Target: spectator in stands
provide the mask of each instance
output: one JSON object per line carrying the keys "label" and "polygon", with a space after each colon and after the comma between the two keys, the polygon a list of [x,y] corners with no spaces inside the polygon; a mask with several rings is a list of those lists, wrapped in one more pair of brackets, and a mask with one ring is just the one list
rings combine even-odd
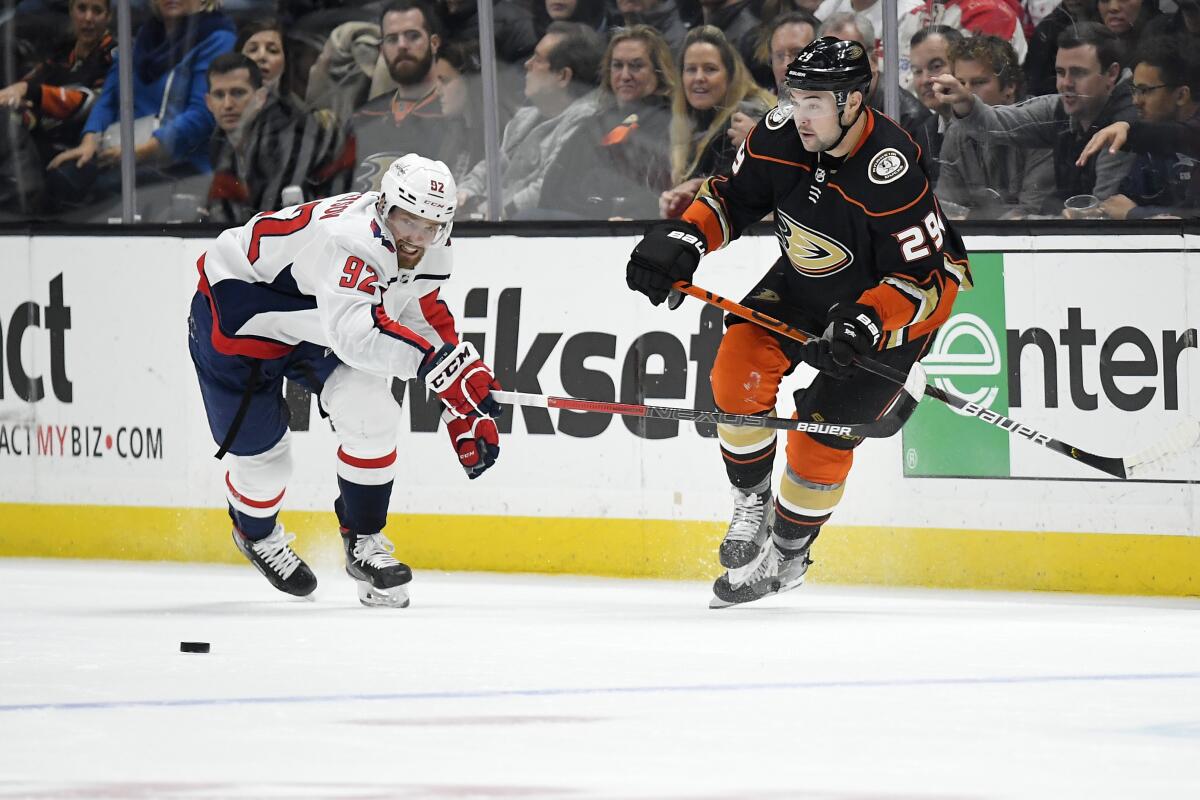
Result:
{"label": "spectator in stands", "polygon": [[[908,42],[921,30],[936,25],[941,25],[955,29],[963,36],[978,34],[993,35],[1010,43],[1018,56],[1018,60],[1023,59],[1027,51],[1027,43],[1021,22],[1023,10],[1019,0],[946,0],[936,3],[932,0],[924,0],[919,7],[901,18],[899,25],[899,42]],[[901,88],[912,88],[913,80],[907,60],[902,52],[900,66]]]}
{"label": "spectator in stands", "polygon": [[758,120],[774,105],[774,97],[753,81],[737,53],[718,28],[706,25],[690,30],[687,36],[681,72],[681,91],[673,101],[671,132],[671,160],[673,188],[660,195],[659,210],[662,217],[678,217],[692,200],[704,179],[713,175],[728,174],[738,149],[732,142],[729,133],[731,118],[736,111]]}
{"label": "spectator in stands", "polygon": [[[139,29],[132,50],[134,137],[132,147],[138,167],[138,187],[211,171],[207,148],[214,124],[205,104],[208,65],[218,55],[232,50],[236,39],[232,22],[216,10],[218,0],[153,0],[153,13]],[[119,62],[121,54],[117,52],[101,93],[88,118],[80,144],[56,156],[47,174],[47,196],[54,199],[61,210],[72,210],[120,194],[119,160],[125,143],[119,141]]]}
{"label": "spectator in stands", "polygon": [[215,57],[209,68],[206,104],[218,124],[212,142],[213,175],[207,200],[208,219],[228,224],[244,223],[258,212],[348,191],[354,163],[353,153],[347,150],[347,140],[332,112],[326,110],[309,112],[268,89],[256,63],[239,51]]}
{"label": "spectator in stands", "polygon": [[701,0],[703,12],[703,23],[721,29],[727,39],[735,48],[745,63],[752,62],[759,35],[760,21],[751,8],[752,0]]}
{"label": "spectator in stands", "polygon": [[626,27],[639,24],[645,24],[657,30],[667,42],[673,57],[677,62],[681,58],[684,45],[684,39],[688,32],[677,7],[675,0],[616,0],[616,5],[621,17],[622,25]]}
{"label": "spectator in stands", "polygon": [[1200,0],[1174,0],[1176,8],[1174,14],[1161,14],[1146,25],[1145,37],[1155,36],[1176,35],[1183,37],[1183,46],[1191,48],[1200,45]]}
{"label": "spectator in stands", "polygon": [[428,157],[443,161],[456,177],[464,175],[483,153],[479,131],[472,128],[466,116],[449,107],[433,68],[441,42],[433,9],[423,0],[390,0],[381,11],[382,54],[390,75],[398,86],[395,92],[377,97],[354,114],[353,124],[360,166],[354,188],[365,191],[378,189],[383,172],[392,161],[408,152],[420,152]]}
{"label": "spectator in stands", "polygon": [[255,62],[261,72],[263,83],[270,91],[288,99],[295,108],[303,107],[303,101],[294,90],[286,36],[282,23],[275,17],[263,17],[246,22],[240,27],[235,50],[245,55]]}
{"label": "spectator in stands", "polygon": [[[566,140],[597,111],[596,89],[604,44],[599,34],[582,23],[552,22],[525,65],[524,95],[530,104],[519,109],[505,128],[500,149],[501,199],[505,218],[535,218],[546,171]],[[485,205],[487,188],[486,161],[481,160],[458,185],[456,215],[465,216]]]}
{"label": "spectator in stands", "polygon": [[606,11],[606,0],[533,0],[533,10],[535,29],[540,35],[544,35],[550,24],[555,21],[580,23],[599,33],[606,32],[610,26]]}
{"label": "spectator in stands", "polygon": [[1117,37],[1126,56],[1131,56],[1136,50],[1147,25],[1161,15],[1158,6],[1158,0],[1093,0],[1094,12],[1099,21]]}
{"label": "spectator in stands", "polygon": [[1056,74],[1055,69],[1058,37],[1066,30],[1078,23],[1095,20],[1090,0],[1063,0],[1060,4],[1036,26],[1024,61],[1025,85],[1029,96],[1056,94]]}
{"label": "spectator in stands", "polygon": [[[947,131],[941,153],[941,164],[936,193],[948,215],[958,219],[969,213],[972,219],[1016,218],[1041,211],[1047,197],[1054,189],[1053,153],[1047,148],[1029,148],[969,135],[966,126],[952,124]],[[977,100],[990,106],[1010,106],[1021,98],[1021,71],[1017,55],[1011,45],[999,37],[980,35],[957,42],[950,50],[952,74]]]}
{"label": "spectator in stands", "polygon": [[[529,57],[538,41],[533,16],[527,5],[513,0],[495,0],[493,5],[494,39],[497,58],[510,64],[519,64]],[[477,72],[479,60],[479,28],[478,3],[473,0],[437,0],[435,8],[439,18],[442,43],[447,45],[454,44],[460,47],[467,58],[467,71]]]}
{"label": "spectator in stands", "polygon": [[[824,0],[814,14],[822,21],[828,21],[835,13],[852,13],[866,15],[877,37],[867,52],[874,50],[877,56],[882,54],[882,43],[878,36],[882,34],[883,27],[883,0]],[[903,19],[922,5],[923,0],[897,0],[898,21]],[[900,39],[900,49],[901,75],[907,75],[908,40]]]}
{"label": "spectator in stands", "polygon": [[390,95],[396,91],[397,85],[381,52],[380,26],[378,21],[352,20],[337,26],[330,32],[319,55],[309,72],[305,96],[306,103],[311,107],[331,108],[341,119],[348,119],[368,102],[384,95]]}
{"label": "spectator in stands", "polygon": [[588,120],[566,141],[546,173],[539,207],[559,211],[558,216],[589,219],[618,218],[656,219],[659,194],[671,186],[669,147],[670,107],[678,89],[674,65],[666,41],[652,28],[641,25],[615,32],[601,62],[600,110]]}
{"label": "spectator in stands", "polygon": [[1063,202],[1072,196],[1089,194],[1103,200],[1116,193],[1131,164],[1132,155],[1104,153],[1081,170],[1075,164],[1086,143],[1095,132],[1116,120],[1129,120],[1135,117],[1128,80],[1123,80],[1117,38],[1106,28],[1096,23],[1082,23],[1063,32],[1059,37],[1056,66],[1059,94],[1034,98],[1020,105],[992,107],[976,99],[952,74],[933,78],[941,101],[951,106],[958,125],[964,125],[972,136],[1029,147],[1050,147],[1053,151],[1056,190],[1047,200],[1044,211],[1057,214],[1063,210]]}
{"label": "spectator in stands", "polygon": [[[767,83],[773,93],[777,94],[787,68],[803,48],[814,39],[820,24],[814,16],[805,12],[785,12],[774,17],[764,30],[771,77],[767,81],[759,80],[760,86]],[[760,118],[736,110],[731,119],[728,135],[734,148],[739,148]]]}
{"label": "spectator in stands", "polygon": [[[109,0],[70,0],[69,17],[74,37],[18,81],[0,90],[0,153],[0,199],[0,208],[29,214],[40,204],[46,166],[54,157],[80,140],[84,123],[111,66],[115,41],[108,31],[111,15]],[[5,118],[9,113],[18,116],[13,125]]]}
{"label": "spectator in stands", "polygon": [[949,52],[952,45],[962,41],[962,36],[956,29],[937,25],[919,31],[912,38],[910,44],[910,63],[915,93],[922,104],[936,115],[936,128],[923,128],[922,133],[925,138],[917,140],[926,158],[926,165],[929,176],[935,183],[938,177],[940,153],[946,129],[950,122],[951,114],[950,108],[942,104],[934,89],[934,79],[938,76],[949,74],[950,68]]}
{"label": "spectator in stands", "polygon": [[[752,76],[758,84],[774,93],[778,92],[779,82],[786,67],[807,44],[816,38],[816,32],[822,23],[808,11],[796,10],[774,10],[783,6],[778,0],[769,0],[763,7],[764,15],[751,60],[747,64]],[[781,68],[778,62],[786,59]]]}
{"label": "spectator in stands", "polygon": [[[875,33],[870,21],[865,15],[848,12],[839,12],[830,16],[819,28],[818,36],[830,35],[848,41],[856,41],[864,46],[868,54],[868,60],[872,70],[872,79],[867,92],[867,104],[877,111],[884,112],[884,94],[880,87],[880,70],[878,54],[870,45],[875,39]],[[927,173],[933,174],[933,167],[928,163],[934,140],[938,137],[938,116],[907,90],[900,88],[899,123],[919,145],[926,164]]]}
{"label": "spectator in stands", "polygon": [[[1133,103],[1138,110],[1138,121],[1151,124],[1178,123],[1188,127],[1195,142],[1200,143],[1200,61],[1194,52],[1181,47],[1178,39],[1164,38],[1146,42],[1135,61],[1132,84]],[[1137,156],[1118,193],[1103,200],[1102,207],[1108,217],[1115,219],[1144,219],[1158,216],[1185,217],[1200,217],[1200,174],[1196,158],[1173,150],[1163,153],[1148,149],[1134,148]]]}

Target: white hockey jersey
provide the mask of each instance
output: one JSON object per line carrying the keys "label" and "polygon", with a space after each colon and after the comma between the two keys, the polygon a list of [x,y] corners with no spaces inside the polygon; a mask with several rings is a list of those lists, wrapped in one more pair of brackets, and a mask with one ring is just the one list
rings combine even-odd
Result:
{"label": "white hockey jersey", "polygon": [[199,291],[208,297],[214,318],[212,344],[221,353],[265,359],[284,357],[301,341],[327,346],[347,365],[372,373],[406,379],[414,376],[427,355],[447,343],[459,343],[454,320],[439,292],[452,270],[450,243],[428,248],[420,262],[411,269],[399,268],[393,239],[375,211],[377,192],[345,194],[257,215],[243,226],[222,231],[211,249],[199,258]]}

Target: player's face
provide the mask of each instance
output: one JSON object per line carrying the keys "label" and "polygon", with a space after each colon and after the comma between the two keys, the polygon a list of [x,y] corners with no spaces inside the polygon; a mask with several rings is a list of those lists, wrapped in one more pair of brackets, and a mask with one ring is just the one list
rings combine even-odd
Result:
{"label": "player's face", "polygon": [[1140,13],[1142,5],[1142,0],[1099,0],[1097,7],[1102,23],[1115,34],[1120,35],[1128,33],[1132,28]]}
{"label": "player's face", "polygon": [[1056,88],[1062,99],[1063,107],[1067,114],[1073,116],[1094,117],[1108,99],[1115,81],[1115,70],[1106,71],[1101,68],[1095,46],[1089,44],[1069,49],[1060,48],[1056,56]]}
{"label": "player's face", "polygon": [[261,92],[253,87],[248,68],[239,68],[223,74],[215,74],[210,77],[208,91],[205,97],[207,107],[223,132],[232,133],[249,121],[259,105]]}
{"label": "player's face", "polygon": [[803,23],[790,23],[782,26],[773,33],[770,42],[770,60],[776,87],[782,87],[787,67],[815,37],[815,33],[810,25]]}
{"label": "player's face", "polygon": [[285,56],[280,31],[268,30],[256,33],[245,42],[242,49],[242,53],[255,62],[261,71],[264,83],[273,86],[277,84],[285,66]]}
{"label": "player's face", "polygon": [[1015,86],[1001,87],[1000,79],[988,64],[978,60],[960,59],[954,63],[953,74],[969,91],[983,102],[991,106],[1012,104],[1015,99]]}
{"label": "player's face", "polygon": [[402,267],[415,266],[422,258],[427,247],[435,241],[445,227],[444,223],[437,223],[417,216],[397,207],[393,207],[387,218],[388,227],[395,240],[397,248],[397,259]]}
{"label": "player's face", "polygon": [[1140,63],[1135,66],[1132,83],[1133,95],[1133,102],[1137,109],[1141,120],[1149,122],[1165,122],[1174,120],[1177,112],[1176,95],[1176,87],[1164,85],[1163,75],[1160,69],[1145,63]]}
{"label": "player's face", "polygon": [[387,13],[382,20],[382,34],[381,51],[391,76],[395,81],[403,86],[410,86],[422,83],[428,78],[440,39],[436,34],[430,35],[426,30],[424,17],[420,10],[411,9],[406,11],[395,11]]}
{"label": "player's face", "polygon": [[611,87],[620,107],[637,101],[651,95],[659,86],[650,52],[645,42],[635,39],[628,39],[620,42],[614,47],[609,65],[609,78]]}
{"label": "player's face", "polygon": [[707,42],[699,42],[688,47],[684,55],[682,76],[685,95],[688,104],[691,108],[701,111],[709,110],[723,101],[729,82],[729,76],[717,47]]}
{"label": "player's face", "polygon": [[77,39],[85,43],[90,43],[98,41],[106,31],[110,21],[110,12],[108,0],[75,0],[70,7],[70,16],[73,28]]}
{"label": "player's face", "polygon": [[836,101],[833,92],[819,92],[796,90],[790,90],[790,98],[792,106],[792,116],[803,145],[808,152],[821,152],[829,149],[838,139],[841,133]]}
{"label": "player's face", "polygon": [[562,21],[570,21],[576,10],[577,4],[577,0],[546,0],[545,5],[548,15],[551,20]]}

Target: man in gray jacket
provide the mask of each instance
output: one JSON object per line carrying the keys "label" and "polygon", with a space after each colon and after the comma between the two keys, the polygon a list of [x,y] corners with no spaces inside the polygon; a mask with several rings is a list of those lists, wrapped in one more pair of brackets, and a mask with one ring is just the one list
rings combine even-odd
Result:
{"label": "man in gray jacket", "polygon": [[[935,191],[948,217],[977,219],[1018,218],[1041,211],[1047,197],[1056,187],[1050,148],[1031,147],[970,136],[966,125],[951,124],[945,135],[940,157],[941,165]],[[949,52],[952,75],[978,99],[990,106],[1010,106],[1020,98],[1023,75],[1019,60],[1012,45],[999,37],[981,34],[954,43]]]}
{"label": "man in gray jacket", "polygon": [[[556,21],[551,24],[525,64],[525,95],[532,105],[521,107],[506,126],[502,137],[500,173],[504,217],[510,219],[537,207],[546,170],[565,141],[580,123],[595,113],[596,107],[593,91],[597,85],[599,64],[603,54],[603,44],[597,34],[581,24]],[[481,160],[458,185],[457,215],[462,218],[482,209],[486,205],[487,182],[486,162]]]}
{"label": "man in gray jacket", "polygon": [[1016,106],[992,106],[980,101],[951,74],[937,76],[933,80],[942,103],[952,106],[956,125],[963,125],[970,136],[996,142],[1009,142],[1028,147],[1047,147],[1052,149],[1055,187],[1043,205],[1043,213],[1062,214],[1064,200],[1077,195],[1093,195],[1102,200],[1116,193],[1132,162],[1133,154],[1104,152],[1082,169],[1074,165],[1083,148],[1095,132],[1115,121],[1136,119],[1137,114],[1133,106],[1127,76],[1123,77],[1116,37],[1099,23],[1079,23],[1060,34],[1056,65],[1057,94],[1036,97]]}

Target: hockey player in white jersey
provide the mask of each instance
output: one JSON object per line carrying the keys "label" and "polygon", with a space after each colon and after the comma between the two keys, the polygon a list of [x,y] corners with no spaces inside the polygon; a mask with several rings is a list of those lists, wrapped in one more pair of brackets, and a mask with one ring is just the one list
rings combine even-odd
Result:
{"label": "hockey player in white jersey", "polygon": [[397,456],[399,412],[390,390],[391,379],[418,377],[445,402],[444,420],[454,448],[469,478],[475,479],[495,463],[500,449],[495,419],[501,410],[489,392],[500,387],[471,344],[459,340],[454,319],[438,292],[452,273],[450,239],[456,193],[455,181],[444,164],[411,153],[393,162],[382,179],[380,192],[346,194],[259,214],[242,227],[227,229],[198,261],[199,285],[191,306],[189,344],[211,430],[227,467],[224,479],[235,545],[277,589],[300,597],[313,593],[317,579],[290,546],[295,537],[276,522],[291,469],[284,378],[305,384],[317,397],[338,438],[337,475],[340,492],[335,504],[343,538],[347,573],[357,581],[360,601],[369,606],[407,607],[411,569],[394,557],[394,546],[383,534]]}

